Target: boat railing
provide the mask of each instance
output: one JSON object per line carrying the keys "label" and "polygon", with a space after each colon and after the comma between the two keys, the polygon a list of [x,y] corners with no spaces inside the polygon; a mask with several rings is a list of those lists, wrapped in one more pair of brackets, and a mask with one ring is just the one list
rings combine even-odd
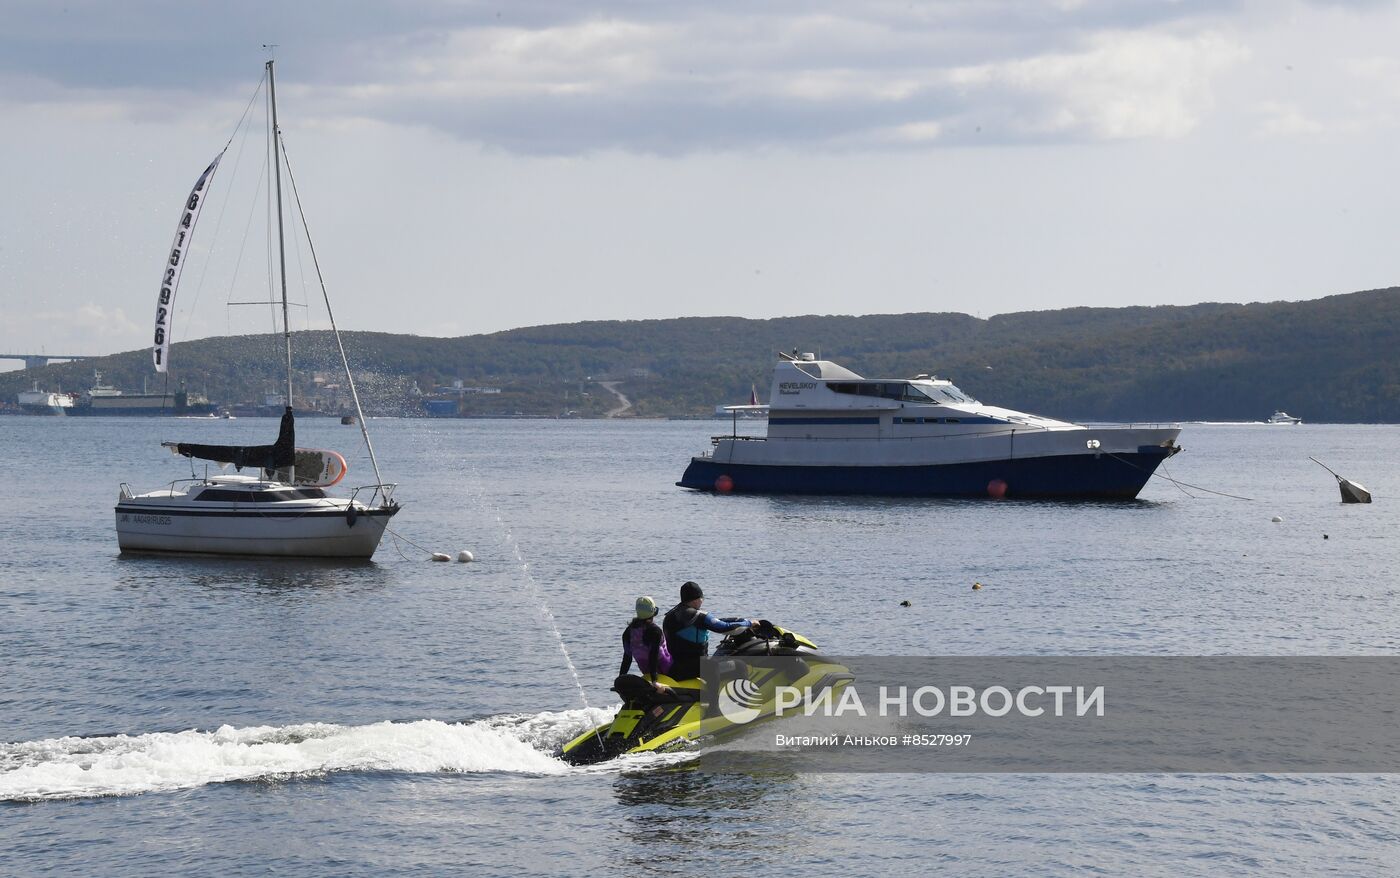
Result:
{"label": "boat railing", "polygon": [[[1091,429],[1159,429],[1180,428],[1180,423],[1160,422],[1078,422],[1071,425]],[[975,411],[971,414],[1003,421],[1015,426],[1049,431],[1066,429],[1062,426],[1047,424],[1040,420],[1030,416],[1013,416]]]}
{"label": "boat railing", "polygon": [[[919,442],[934,440],[952,440],[985,438],[995,436],[1009,436],[1019,430],[996,430],[938,435],[895,437],[821,437],[820,442],[860,442],[867,443],[873,441],[884,443]],[[769,437],[769,441],[782,442],[809,443],[813,441],[804,437]]]}
{"label": "boat railing", "polygon": [[167,486],[168,491],[173,495],[176,491],[177,486],[199,484],[206,484],[209,480],[207,476],[199,476],[172,480]]}
{"label": "boat railing", "polygon": [[353,504],[357,499],[361,491],[369,490],[372,492],[368,501],[363,501],[367,507],[376,508],[376,501],[382,501],[382,505],[387,506],[397,505],[392,496],[397,487],[397,483],[386,483],[357,486],[351,490],[350,500]]}
{"label": "boat railing", "polygon": [[[939,440],[974,438],[1007,434],[1024,430],[1051,432],[1064,432],[1079,427],[1085,429],[1181,429],[1181,423],[1163,422],[1108,423],[1091,422],[1065,427],[1058,427],[1018,420],[1012,421],[998,429],[944,434],[897,437],[886,436],[844,437],[821,437],[821,442],[867,442],[877,438],[886,442]],[[787,437],[728,435],[711,435],[711,445],[716,448],[721,441],[812,441],[806,437]]]}
{"label": "boat railing", "polygon": [[[1022,425],[1013,425],[1009,428],[952,433],[937,435],[907,436],[821,437],[819,441],[823,443],[868,443],[874,441],[885,443],[927,442],[935,440],[948,441],[1002,437],[1033,432],[1072,432],[1072,428],[1059,430],[1039,426],[1027,429]],[[718,448],[720,440],[763,441],[778,443],[788,442],[806,444],[815,441],[805,436],[777,437],[729,436],[712,437],[712,447]],[[1107,426],[1142,428],[1168,428],[1177,429],[1180,425],[1170,424],[1133,424],[1129,425],[1080,425],[1090,429]]]}
{"label": "boat railing", "polygon": [[[867,443],[874,441],[885,443],[897,443],[924,442],[932,440],[978,439],[993,436],[1009,436],[1017,430],[1003,430],[971,432],[939,435],[895,437],[884,436],[880,437],[822,437],[819,441],[823,443]],[[719,440],[753,440],[780,443],[789,442],[803,444],[808,444],[814,441],[806,437],[745,437],[715,436],[712,444],[718,449]]]}
{"label": "boat railing", "polygon": [[711,437],[712,445],[717,446],[721,440],[750,441],[767,441],[768,437],[762,436],[732,435],[720,435]]}

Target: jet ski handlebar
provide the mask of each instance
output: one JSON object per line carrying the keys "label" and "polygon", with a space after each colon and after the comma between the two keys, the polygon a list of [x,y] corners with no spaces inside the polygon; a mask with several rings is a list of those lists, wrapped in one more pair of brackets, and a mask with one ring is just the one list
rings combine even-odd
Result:
{"label": "jet ski handlebar", "polygon": [[[727,654],[746,649],[756,641],[760,641],[772,648],[774,644],[781,648],[796,649],[801,643],[794,634],[779,627],[768,620],[758,619],[750,626],[727,634],[716,654]],[[809,641],[806,646],[812,646]]]}
{"label": "jet ski handlebar", "polygon": [[762,639],[768,640],[775,639],[781,636],[781,633],[775,625],[769,621],[764,619],[760,619],[755,621],[749,629],[754,635]]}

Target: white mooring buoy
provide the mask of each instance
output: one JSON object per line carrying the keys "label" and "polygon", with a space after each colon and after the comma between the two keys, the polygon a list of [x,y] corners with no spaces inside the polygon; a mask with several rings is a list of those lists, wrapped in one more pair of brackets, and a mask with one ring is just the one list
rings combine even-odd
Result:
{"label": "white mooring buoy", "polygon": [[473,553],[464,549],[457,554],[457,561],[463,563],[468,563],[475,560]]}
{"label": "white mooring buoy", "polygon": [[451,560],[449,555],[445,553],[434,552],[431,556],[431,559],[436,562],[446,562]]}

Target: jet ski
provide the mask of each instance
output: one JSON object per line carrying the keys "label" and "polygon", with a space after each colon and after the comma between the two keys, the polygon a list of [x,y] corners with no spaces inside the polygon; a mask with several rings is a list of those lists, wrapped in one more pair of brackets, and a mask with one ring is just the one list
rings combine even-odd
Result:
{"label": "jet ski", "polygon": [[838,690],[855,679],[848,669],[821,656],[815,642],[761,619],[752,627],[726,635],[705,665],[715,671],[713,681],[699,678],[678,681],[659,673],[656,681],[671,690],[663,693],[639,675],[618,676],[612,688],[624,701],[613,721],[589,730],[564,745],[554,756],[573,765],[595,764],[627,753],[666,752],[689,749],[702,740],[716,740],[739,733],[756,722],[775,718],[775,691],[778,686],[792,686],[816,694],[827,689]]}

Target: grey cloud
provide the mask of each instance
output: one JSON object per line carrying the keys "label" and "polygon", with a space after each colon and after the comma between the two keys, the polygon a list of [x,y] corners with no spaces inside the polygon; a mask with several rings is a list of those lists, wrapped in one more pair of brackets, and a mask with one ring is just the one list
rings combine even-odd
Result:
{"label": "grey cloud", "polygon": [[[723,104],[694,100],[685,102],[682,109],[663,95],[632,99],[541,99],[522,109],[507,101],[478,102],[464,109],[420,105],[382,110],[404,122],[430,121],[433,126],[468,139],[485,141],[512,152],[531,154],[565,154],[615,149],[674,156],[699,149],[720,151],[756,147],[780,147],[813,142],[839,142],[869,130],[901,123],[911,111],[910,105],[885,106],[854,102],[816,105],[749,101]],[[919,116],[948,115],[953,108],[936,101],[921,101]]]}
{"label": "grey cloud", "polygon": [[[429,126],[465,139],[513,152],[571,154],[611,148],[664,154],[802,143],[828,147],[873,142],[904,125],[936,125],[940,143],[1095,137],[1094,125],[1028,128],[1023,120],[1054,116],[1056,95],[991,73],[975,84],[952,82],[949,72],[1083,50],[1097,35],[1205,21],[1234,11],[1236,2],[1129,0],[1054,4],[1001,1],[843,4],[714,2],[698,6],[622,0],[588,9],[573,3],[313,2],[254,2],[214,6],[170,2],[70,5],[20,2],[0,35],[0,72],[38,77],[85,100],[103,94],[135,115],[180,109],[202,92],[231,97],[255,80],[262,41],[279,42],[285,80],[317,114]],[[8,88],[10,101],[53,99],[51,88],[20,95]],[[590,46],[593,27],[625,31]],[[529,43],[558,33],[561,45]]]}
{"label": "grey cloud", "polygon": [[1389,7],[1393,8],[1396,0],[1304,0],[1310,5],[1327,8],[1349,9],[1360,12]]}

